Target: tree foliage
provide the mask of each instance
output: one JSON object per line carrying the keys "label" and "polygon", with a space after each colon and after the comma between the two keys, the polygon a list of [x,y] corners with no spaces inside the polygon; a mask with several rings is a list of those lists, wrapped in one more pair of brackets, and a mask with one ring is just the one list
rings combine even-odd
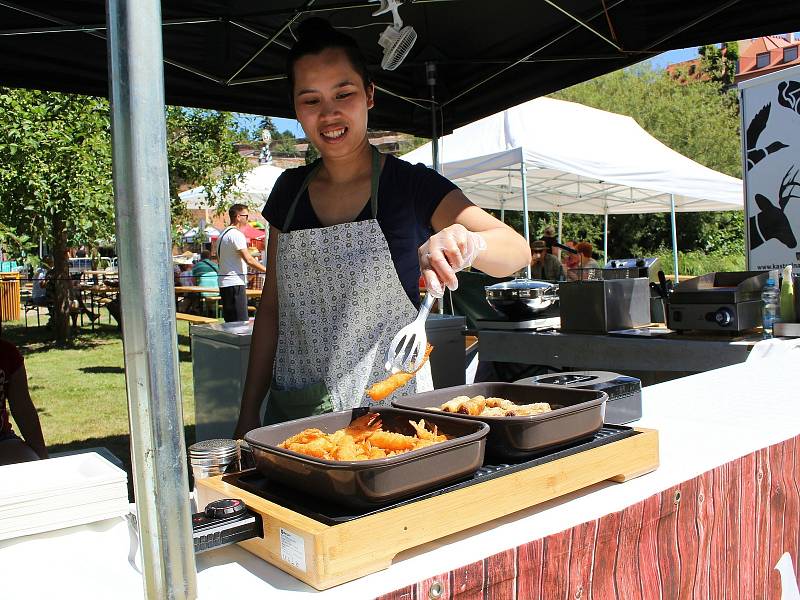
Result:
{"label": "tree foliage", "polygon": [[[609,74],[555,93],[553,97],[632,117],[649,133],[672,149],[710,168],[735,177],[741,177],[741,155],[738,108],[734,93],[725,91],[721,83],[714,80],[679,83],[662,71],[653,71],[647,64]],[[743,252],[743,220],[741,211],[720,213],[681,213],[677,215],[678,247],[687,250]],[[614,256],[649,253],[671,244],[668,213],[644,215],[619,215],[609,217],[609,253]],[[566,230],[574,230],[573,222],[578,218],[582,223],[579,228],[602,232],[602,217],[565,215]],[[587,218],[599,224],[597,228],[585,226]],[[588,238],[598,245],[601,240]]]}
{"label": "tree foliage", "polygon": [[[58,282],[55,291],[55,329],[58,342],[66,340],[68,308],[68,275],[67,248],[84,244],[91,249],[114,238],[114,225],[109,108],[106,99],[34,90],[0,88],[0,240],[22,254],[40,236],[53,251],[55,277]],[[185,214],[177,195],[181,183],[205,185],[214,202],[221,203],[246,167],[246,162],[232,146],[235,137],[233,118],[229,113],[169,107],[167,113],[170,192],[174,221]],[[223,187],[214,188],[219,179]]]}

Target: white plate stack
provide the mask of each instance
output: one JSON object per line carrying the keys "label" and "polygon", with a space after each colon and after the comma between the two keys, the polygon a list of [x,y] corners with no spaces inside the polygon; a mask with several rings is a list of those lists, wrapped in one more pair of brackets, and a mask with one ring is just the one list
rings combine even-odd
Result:
{"label": "white plate stack", "polygon": [[96,453],[91,452],[0,467],[0,540],[7,539],[89,523],[127,514],[129,510],[126,473]]}

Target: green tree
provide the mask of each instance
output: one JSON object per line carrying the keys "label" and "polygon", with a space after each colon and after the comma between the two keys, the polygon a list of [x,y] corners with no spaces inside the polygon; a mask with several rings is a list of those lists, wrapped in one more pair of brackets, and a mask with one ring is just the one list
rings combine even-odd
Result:
{"label": "green tree", "polygon": [[305,155],[305,164],[310,164],[319,158],[320,158],[320,154],[316,147],[309,141],[307,149]]}
{"label": "green tree", "polygon": [[205,187],[209,205],[221,211],[236,200],[232,195],[232,189],[240,181],[248,167],[247,160],[236,151],[237,129],[235,118],[231,113],[178,107],[167,107],[167,148],[169,160],[169,176],[173,234],[177,236],[177,231],[188,225],[188,214],[178,194],[183,184]]}
{"label": "green tree", "polygon": [[702,57],[701,64],[701,69],[715,82],[724,86],[729,86],[733,85],[739,56],[738,49],[738,42],[727,42],[720,46],[714,45],[706,45],[698,47],[698,53]]}
{"label": "green tree", "polygon": [[68,246],[80,244],[95,245],[99,239],[108,239],[113,233],[113,216],[110,134],[107,102],[101,99],[31,90],[0,88],[0,221],[18,236],[44,237],[53,250],[54,266],[54,326],[57,342],[64,343],[68,333],[69,287]]}
{"label": "green tree", "polygon": [[[735,177],[741,177],[741,150],[739,138],[738,107],[734,93],[724,91],[722,84],[716,81],[691,81],[685,84],[675,81],[664,72],[654,71],[646,64],[609,74],[555,93],[554,97],[629,116],[635,119],[645,130],[670,148],[708,167]],[[727,213],[679,213],[678,218],[679,247],[683,249],[710,251],[724,249],[743,253],[743,220],[741,212]],[[670,245],[669,214],[619,215],[609,218],[609,253],[618,256],[654,251],[660,247]],[[566,223],[570,223],[575,216],[565,216]]]}
{"label": "green tree", "polygon": [[[114,207],[112,187],[111,152],[108,101],[98,98],[33,90],[0,88],[0,238],[7,247],[25,250],[31,239],[42,238],[53,251],[55,287],[54,328],[57,341],[63,344],[68,333],[69,282],[67,248],[85,244],[91,249],[114,238]],[[233,117],[227,113],[170,107],[167,111],[170,193],[174,220],[185,216],[185,211],[176,194],[182,182],[205,185],[213,202],[220,206],[246,167],[246,162],[232,146],[235,138]],[[218,189],[214,186],[220,178],[223,185]]]}

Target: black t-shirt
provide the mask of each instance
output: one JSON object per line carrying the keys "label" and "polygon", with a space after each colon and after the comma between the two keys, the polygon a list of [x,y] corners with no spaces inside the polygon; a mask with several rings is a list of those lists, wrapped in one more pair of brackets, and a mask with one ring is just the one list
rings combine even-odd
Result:
{"label": "black t-shirt", "polygon": [[[420,274],[417,249],[432,234],[431,219],[442,198],[458,186],[435,171],[420,164],[414,165],[387,154],[379,182],[377,221],[387,241],[399,279],[409,297],[415,305],[419,304],[419,278]],[[283,231],[287,213],[296,194],[312,166],[304,166],[285,171],[277,180],[262,213],[265,219],[273,226]],[[307,188],[298,201],[289,231],[323,227],[312,207]],[[368,199],[355,222],[372,219],[371,204]]]}

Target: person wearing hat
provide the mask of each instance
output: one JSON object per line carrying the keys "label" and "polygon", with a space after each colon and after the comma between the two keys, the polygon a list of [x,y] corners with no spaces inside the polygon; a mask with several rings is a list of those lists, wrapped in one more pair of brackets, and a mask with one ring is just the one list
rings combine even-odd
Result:
{"label": "person wearing hat", "polygon": [[535,240],[531,246],[531,278],[549,281],[561,281],[564,277],[564,270],[559,260],[553,255],[548,252],[545,240]]}
{"label": "person wearing hat", "polygon": [[558,258],[558,253],[556,248],[554,248],[553,244],[558,241],[556,235],[555,230],[553,226],[546,226],[541,237],[541,239],[546,242],[547,252],[554,255]]}

